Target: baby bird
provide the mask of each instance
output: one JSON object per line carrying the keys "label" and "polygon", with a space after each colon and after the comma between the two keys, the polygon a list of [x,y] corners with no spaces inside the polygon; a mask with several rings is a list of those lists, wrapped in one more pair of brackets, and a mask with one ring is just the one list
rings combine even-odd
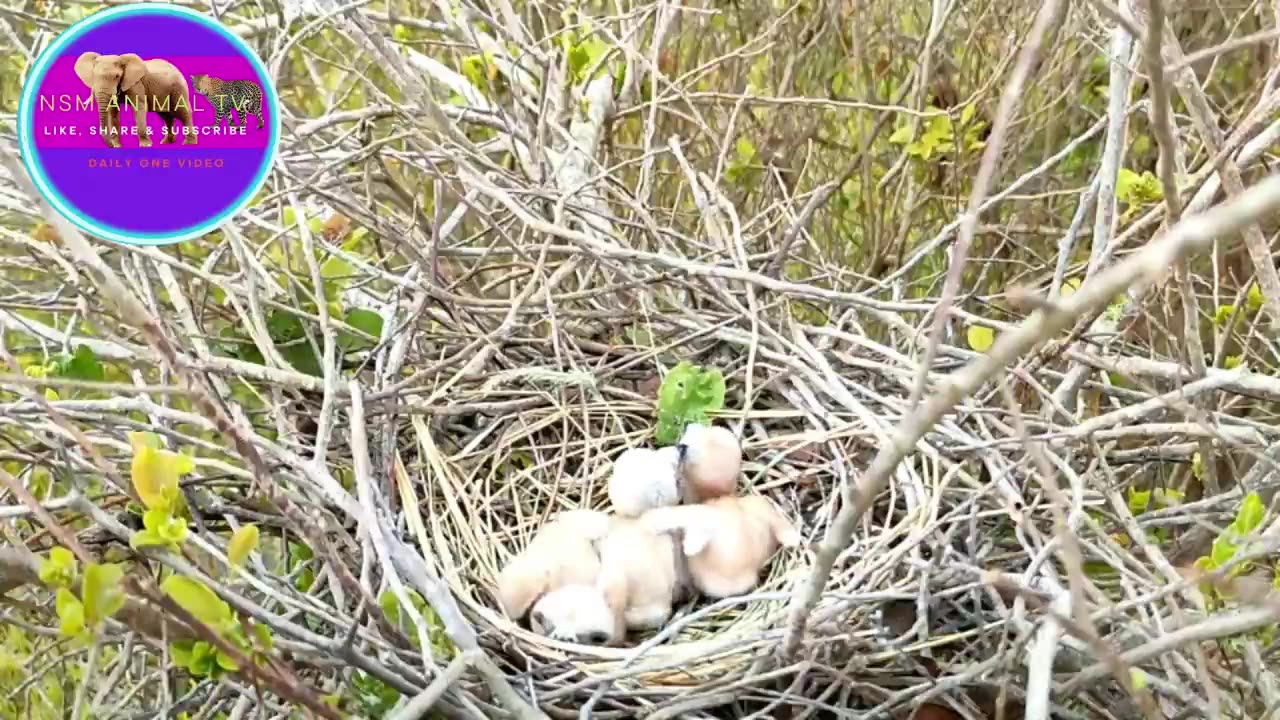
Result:
{"label": "baby bird", "polygon": [[594,544],[609,529],[609,518],[606,514],[587,510],[574,510],[560,513],[538,529],[528,546],[514,557],[500,572],[497,584],[499,600],[505,613],[514,620],[522,618],[537,600],[558,589],[575,584],[594,586],[600,574],[600,559]]}
{"label": "baby bird", "polygon": [[740,443],[736,436],[725,427],[711,425],[689,424],[685,429],[677,446],[681,457],[680,471],[683,481],[683,502],[688,503],[697,503],[717,497],[734,494],[742,466],[743,457]]}
{"label": "baby bird", "polygon": [[621,621],[621,616],[610,603],[599,585],[575,583],[562,586],[545,594],[534,603],[530,616],[531,625],[535,632],[554,639],[582,644],[603,646],[618,644],[625,636],[625,629]]}
{"label": "baby bird", "polygon": [[762,495],[744,496],[721,496],[700,504],[654,509],[641,518],[641,522],[657,532],[683,531],[682,549],[687,558],[688,571],[692,585],[708,597],[721,598],[745,593],[756,586],[760,571],[780,546],[793,547],[800,543],[800,534],[773,503]]}
{"label": "baby bird", "polygon": [[675,505],[680,501],[678,470],[680,452],[676,446],[658,449],[632,448],[624,451],[613,464],[608,485],[609,498],[615,512],[623,517],[637,517],[651,508]]}
{"label": "baby bird", "polygon": [[662,627],[672,615],[673,605],[686,597],[690,586],[684,558],[670,534],[656,532],[645,525],[640,519],[614,516],[608,533],[599,543],[602,567],[599,583],[609,604],[622,618],[626,628],[634,630],[653,630]]}

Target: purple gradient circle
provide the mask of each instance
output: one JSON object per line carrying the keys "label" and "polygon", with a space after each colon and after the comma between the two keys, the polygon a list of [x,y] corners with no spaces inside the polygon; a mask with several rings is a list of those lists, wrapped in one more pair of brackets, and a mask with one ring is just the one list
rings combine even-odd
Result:
{"label": "purple gradient circle", "polygon": [[[247,205],[263,184],[276,152],[280,135],[277,97],[260,60],[237,38],[208,17],[176,6],[140,4],[95,13],[66,31],[36,63],[27,81],[19,114],[19,132],[26,167],[47,199],[71,221],[92,234],[132,244],[169,244],[204,234]],[[162,144],[166,123],[158,112],[145,114],[153,145],[141,148],[132,108],[119,109],[120,147],[110,147],[98,131],[99,113],[93,94],[74,71],[75,62],[84,51],[108,55],[135,53],[145,61],[162,58],[178,68],[187,84],[193,129],[186,130],[179,119],[173,120],[176,142]],[[236,110],[216,124],[214,102],[197,92],[192,75],[207,75],[224,80],[251,80],[262,89],[262,119],[252,112],[243,119]],[[183,132],[196,132],[196,144],[184,144]]]}

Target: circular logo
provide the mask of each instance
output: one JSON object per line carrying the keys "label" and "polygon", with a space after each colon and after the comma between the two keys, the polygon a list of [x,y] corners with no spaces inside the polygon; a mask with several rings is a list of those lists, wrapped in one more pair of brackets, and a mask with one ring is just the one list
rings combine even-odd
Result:
{"label": "circular logo", "polygon": [[247,205],[264,184],[278,149],[280,134],[279,101],[263,63],[245,43],[212,18],[179,6],[138,4],[97,12],[70,27],[37,59],[22,91],[17,125],[23,161],[37,188],[52,206],[80,229],[108,240],[135,245],[162,245],[191,239],[210,232]]}

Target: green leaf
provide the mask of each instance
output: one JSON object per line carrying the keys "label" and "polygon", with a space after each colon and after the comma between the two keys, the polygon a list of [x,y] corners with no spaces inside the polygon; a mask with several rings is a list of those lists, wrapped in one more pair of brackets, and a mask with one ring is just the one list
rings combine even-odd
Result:
{"label": "green leaf", "polygon": [[585,47],[580,45],[574,45],[568,52],[568,68],[575,82],[582,82],[582,74],[586,73],[586,69],[591,60],[591,55]]}
{"label": "green leaf", "polygon": [[282,357],[294,368],[299,371],[315,377],[323,377],[323,372],[321,368],[320,359],[308,340],[299,340],[289,345],[280,347],[278,349]]}
{"label": "green leaf", "polygon": [[671,415],[660,415],[655,430],[655,443],[661,446],[666,446],[675,444],[680,438],[684,425]]}
{"label": "green leaf", "polygon": [[705,369],[683,360],[668,373],[658,390],[658,422],[655,431],[655,440],[661,445],[668,445],[677,441],[685,426],[692,424],[709,424],[707,413],[719,410],[723,407],[726,391],[725,381],[721,372],[715,368]]}
{"label": "green leaf", "polygon": [[229,563],[233,566],[241,566],[252,551],[257,547],[259,540],[259,530],[255,524],[247,524],[240,527],[234,534],[228,545],[227,555]]}
{"label": "green leaf", "polygon": [[74,354],[63,353],[57,364],[56,375],[73,379],[96,382],[101,382],[105,380],[105,372],[102,364],[92,349],[85,345],[76,346]]}
{"label": "green leaf", "polygon": [[230,607],[205,585],[197,580],[173,574],[162,583],[161,588],[180,606],[202,623],[214,629],[222,628],[233,617]]}
{"label": "green leaf", "polygon": [[1147,675],[1142,670],[1135,668],[1129,668],[1130,680],[1133,688],[1137,691],[1141,691],[1146,689],[1148,685]]}
{"label": "green leaf", "polygon": [[990,349],[994,343],[995,335],[994,330],[987,327],[976,325],[969,325],[966,336],[969,346],[976,352],[983,353]]}
{"label": "green leaf", "polygon": [[198,641],[194,647],[190,673],[197,677],[216,677],[223,673],[217,662],[217,650],[206,641]]}
{"label": "green leaf", "polygon": [[752,141],[744,135],[739,137],[735,144],[735,148],[738,161],[744,165],[752,163],[757,158],[757,150]]}
{"label": "green leaf", "polygon": [[170,644],[169,649],[175,664],[184,669],[189,669],[194,658],[194,646],[197,641],[189,640],[179,640]]}
{"label": "green leaf", "polygon": [[341,257],[335,256],[330,256],[321,266],[321,274],[324,279],[329,280],[350,278],[355,274],[355,270],[353,266]]}
{"label": "green leaf", "polygon": [[[477,54],[468,56],[463,58],[461,69],[462,73],[475,88],[482,89],[487,87],[485,65],[483,56]],[[570,59],[571,68],[572,70],[573,57],[571,52]]]}
{"label": "green leaf", "polygon": [[1246,299],[1246,305],[1249,310],[1256,313],[1263,305],[1264,301],[1264,296],[1257,282],[1253,282],[1250,286],[1247,292]]}
{"label": "green leaf", "polygon": [[150,509],[168,512],[174,508],[179,496],[179,477],[194,470],[194,462],[191,457],[163,449],[156,449],[140,442],[135,448],[135,454],[132,461],[131,474],[135,490],[146,507]]}
{"label": "green leaf", "polygon": [[1266,516],[1266,509],[1257,492],[1251,492],[1243,500],[1233,525],[1235,530],[1241,537],[1249,535],[1261,525]]}
{"label": "green leaf", "polygon": [[281,311],[274,311],[267,316],[266,323],[268,334],[275,343],[282,344],[304,337],[304,330],[301,319],[294,314]]}
{"label": "green leaf", "polygon": [[400,621],[399,604],[398,600],[390,589],[383,591],[379,596],[378,601],[379,605],[388,621],[394,625],[398,625]]}
{"label": "green leaf", "polygon": [[124,566],[117,564],[94,564],[86,565],[82,588],[82,592],[85,621],[90,627],[94,627],[113,615],[124,605],[125,597],[123,586]]}
{"label": "green leaf", "polygon": [[1129,488],[1127,502],[1130,513],[1136,516],[1141,514],[1147,510],[1151,499],[1152,494],[1152,490],[1140,491],[1134,488]]}
{"label": "green leaf", "polygon": [[1228,537],[1221,536],[1214,541],[1211,551],[1210,558],[1214,568],[1220,567],[1228,563],[1234,556],[1239,549],[1238,545],[1234,544]]}
{"label": "green leaf", "polygon": [[1185,495],[1182,491],[1170,488],[1156,488],[1154,497],[1158,506],[1166,508],[1178,505],[1183,502]]}
{"label": "green leaf", "polygon": [[[375,338],[380,338],[384,321],[380,314],[371,310],[360,308],[353,308],[347,312],[343,320],[347,324]],[[338,339],[341,346],[346,350],[361,349],[373,347],[375,343],[349,333],[340,333]]]}
{"label": "green leaf", "polygon": [[976,104],[971,103],[965,106],[961,112],[960,119],[960,125],[967,125],[974,116],[976,112]]}
{"label": "green leaf", "polygon": [[1140,205],[1158,201],[1163,199],[1163,190],[1158,179],[1149,170],[1140,174],[1126,168],[1120,168],[1116,183],[1116,197],[1123,202],[1134,205]]}
{"label": "green leaf", "polygon": [[181,518],[169,517],[165,521],[157,530],[159,536],[171,546],[175,546],[184,541],[188,533],[187,525],[185,520]]}
{"label": "green leaf", "polygon": [[216,661],[218,666],[226,670],[234,672],[238,670],[240,666],[234,659],[220,651],[216,651]]}
{"label": "green leaf", "polygon": [[258,623],[252,623],[252,629],[258,641],[259,648],[266,652],[270,652],[273,647],[273,637],[270,629],[265,625]]}
{"label": "green leaf", "polygon": [[1234,314],[1236,309],[1231,303],[1217,307],[1214,318],[1214,324],[1217,326],[1222,326],[1226,324]]}
{"label": "green leaf", "polygon": [[899,127],[889,136],[889,142],[895,144],[904,145],[911,142],[913,138],[913,132],[910,124]]}
{"label": "green leaf", "polygon": [[1224,368],[1229,370],[1237,368],[1241,366],[1243,362],[1243,359],[1241,355],[1233,355],[1229,356],[1225,356],[1223,364]]}
{"label": "green leaf", "polygon": [[59,588],[56,597],[56,611],[60,619],[59,628],[60,632],[64,637],[73,638],[81,635],[86,630],[84,608],[82,604],[68,588]]}
{"label": "green leaf", "polygon": [[42,561],[38,573],[40,581],[52,587],[69,587],[73,584],[76,575],[77,563],[75,556],[67,548],[56,546],[50,550],[49,557]]}
{"label": "green leaf", "polygon": [[130,546],[135,549],[147,547],[165,547],[169,546],[169,542],[156,531],[152,530],[141,530],[133,533],[130,538]]}

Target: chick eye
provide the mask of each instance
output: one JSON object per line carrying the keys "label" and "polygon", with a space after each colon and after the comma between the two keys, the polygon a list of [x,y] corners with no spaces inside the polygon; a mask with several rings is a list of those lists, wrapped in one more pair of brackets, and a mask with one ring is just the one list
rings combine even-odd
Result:
{"label": "chick eye", "polygon": [[549,628],[545,615],[540,611],[535,611],[532,615],[531,619],[534,625],[545,630]]}
{"label": "chick eye", "polygon": [[607,642],[608,638],[607,634],[600,632],[592,632],[587,639],[588,643],[595,645],[601,645]]}

